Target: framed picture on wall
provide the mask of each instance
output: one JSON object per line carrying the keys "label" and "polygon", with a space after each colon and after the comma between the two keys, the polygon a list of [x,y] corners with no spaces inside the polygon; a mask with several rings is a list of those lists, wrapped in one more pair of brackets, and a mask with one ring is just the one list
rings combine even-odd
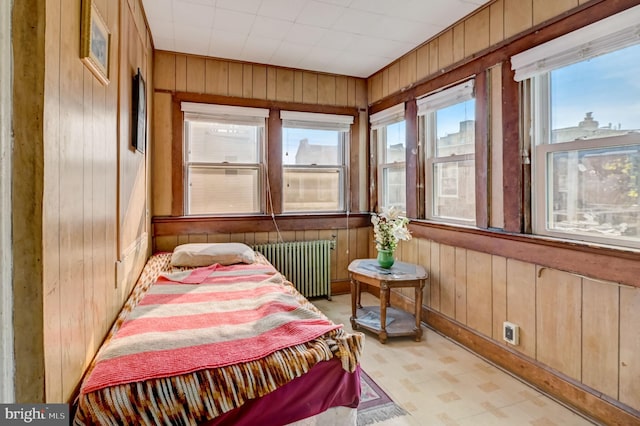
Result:
{"label": "framed picture on wall", "polygon": [[105,22],[99,12],[93,0],[82,0],[81,44],[81,49],[80,56],[82,61],[91,71],[100,82],[106,86],[109,82],[109,67],[111,35]]}
{"label": "framed picture on wall", "polygon": [[146,139],[146,86],[139,67],[135,76],[134,74],[132,85],[132,146],[138,151],[144,153],[145,151]]}

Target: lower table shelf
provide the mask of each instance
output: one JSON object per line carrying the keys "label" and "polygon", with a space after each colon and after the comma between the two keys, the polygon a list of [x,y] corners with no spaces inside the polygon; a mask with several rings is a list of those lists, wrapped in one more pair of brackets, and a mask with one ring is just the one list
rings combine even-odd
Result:
{"label": "lower table shelf", "polygon": [[419,342],[422,333],[422,329],[416,329],[416,323],[415,316],[405,311],[390,306],[386,308],[386,326],[384,331],[381,324],[380,306],[364,306],[357,309],[356,316],[351,318],[351,325],[354,330],[361,328],[365,329],[377,334],[381,342],[384,343],[387,337],[406,336],[415,336]]}

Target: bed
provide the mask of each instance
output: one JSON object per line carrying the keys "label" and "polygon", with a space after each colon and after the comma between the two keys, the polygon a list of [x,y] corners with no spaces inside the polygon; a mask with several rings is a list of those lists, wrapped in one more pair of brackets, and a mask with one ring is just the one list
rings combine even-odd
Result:
{"label": "bed", "polygon": [[184,244],[171,253],[158,253],[151,256],[132,292],[83,378],[75,405],[74,424],[197,425],[287,425],[354,424],[360,396],[359,362],[364,338],[361,333],[346,332],[341,325],[333,323],[302,295],[262,255],[239,243],[215,244]]}

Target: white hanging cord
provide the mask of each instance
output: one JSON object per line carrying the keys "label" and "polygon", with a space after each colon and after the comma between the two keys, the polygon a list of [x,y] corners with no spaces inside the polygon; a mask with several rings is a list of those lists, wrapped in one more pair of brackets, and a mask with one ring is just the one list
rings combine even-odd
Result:
{"label": "white hanging cord", "polygon": [[275,216],[273,207],[271,190],[270,187],[270,183],[268,173],[265,172],[265,177],[267,189],[267,200],[271,214],[271,217],[275,227],[278,237],[278,242],[284,242],[278,227]]}

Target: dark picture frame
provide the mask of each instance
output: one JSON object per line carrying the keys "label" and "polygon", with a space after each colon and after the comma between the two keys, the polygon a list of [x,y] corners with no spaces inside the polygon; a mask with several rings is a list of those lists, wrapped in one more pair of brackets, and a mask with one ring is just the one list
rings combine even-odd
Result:
{"label": "dark picture frame", "polygon": [[100,14],[93,0],[82,0],[81,44],[80,58],[85,65],[103,85],[109,85],[109,80],[111,36],[106,23]]}
{"label": "dark picture frame", "polygon": [[139,152],[144,153],[146,148],[146,84],[139,68],[134,76],[132,84],[132,146]]}

